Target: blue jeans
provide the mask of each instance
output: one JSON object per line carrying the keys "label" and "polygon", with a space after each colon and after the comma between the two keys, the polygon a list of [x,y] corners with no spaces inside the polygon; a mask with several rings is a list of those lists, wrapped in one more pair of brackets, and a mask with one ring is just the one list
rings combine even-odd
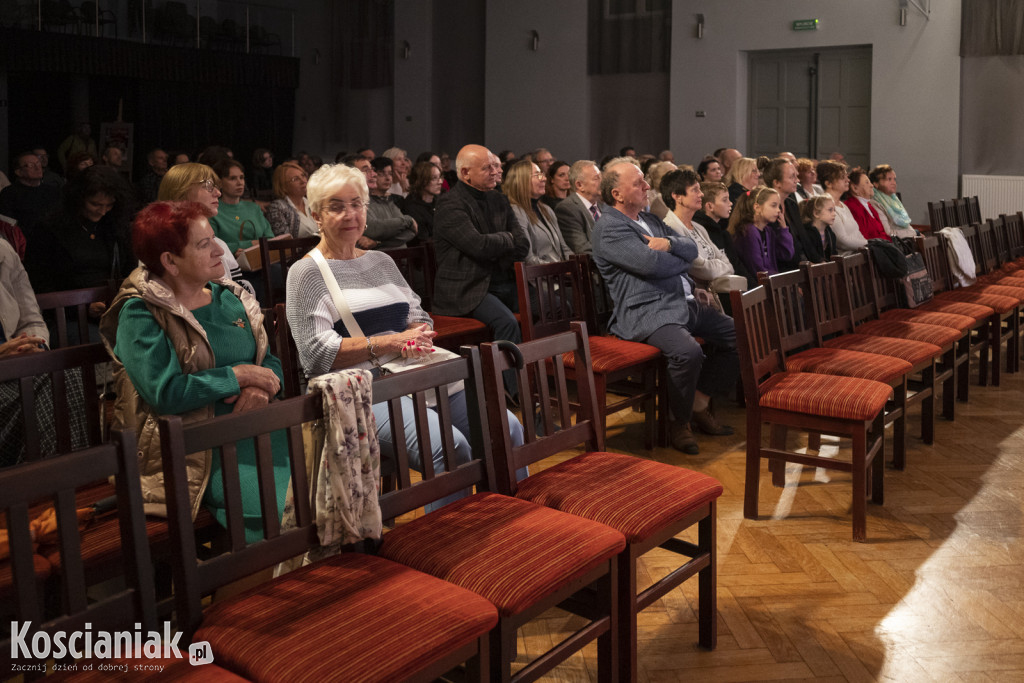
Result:
{"label": "blue jeans", "polygon": [[[473,456],[468,436],[470,431],[465,391],[460,391],[448,397],[452,418],[456,466],[469,462]],[[403,416],[405,420],[404,431],[410,467],[422,473],[423,469],[416,430],[412,398],[402,397]],[[394,447],[387,403],[380,403],[373,406],[382,461],[388,458],[394,460]],[[441,444],[440,420],[434,409],[428,409],[429,435],[435,473],[445,471],[443,451]],[[517,418],[509,412],[509,420],[512,445],[518,446],[523,444],[523,429]],[[428,504],[425,509],[428,513],[456,500],[470,495],[471,491],[467,489]],[[524,468],[517,472],[517,479],[525,478],[528,471]]]}

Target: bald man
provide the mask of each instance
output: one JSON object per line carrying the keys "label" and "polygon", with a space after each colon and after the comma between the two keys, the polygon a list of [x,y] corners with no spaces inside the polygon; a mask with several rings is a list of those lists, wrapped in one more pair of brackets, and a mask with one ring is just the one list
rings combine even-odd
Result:
{"label": "bald man", "polygon": [[491,330],[495,340],[504,339],[517,343],[521,341],[521,332],[513,313],[518,307],[513,263],[526,257],[530,245],[505,196],[494,189],[501,176],[500,163],[488,149],[479,145],[467,145],[461,149],[456,158],[457,184],[438,198],[434,221],[434,239],[437,264],[432,312],[440,315],[472,317],[486,324]]}
{"label": "bald man", "polygon": [[726,148],[718,158],[723,168],[724,174],[727,174],[734,162],[743,156],[742,153],[735,149],[731,148]]}

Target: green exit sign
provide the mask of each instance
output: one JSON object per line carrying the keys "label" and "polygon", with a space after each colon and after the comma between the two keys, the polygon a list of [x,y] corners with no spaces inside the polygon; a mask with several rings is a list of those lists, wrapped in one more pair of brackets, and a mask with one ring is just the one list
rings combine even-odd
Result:
{"label": "green exit sign", "polygon": [[792,27],[794,31],[817,30],[819,21],[818,19],[807,19],[803,20],[797,20],[793,21]]}

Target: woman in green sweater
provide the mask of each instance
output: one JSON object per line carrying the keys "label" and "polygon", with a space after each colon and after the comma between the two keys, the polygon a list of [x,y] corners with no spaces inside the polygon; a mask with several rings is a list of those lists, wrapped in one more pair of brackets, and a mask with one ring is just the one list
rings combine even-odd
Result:
{"label": "woman in green sweater", "polygon": [[[270,353],[258,302],[236,283],[225,277],[221,251],[208,218],[213,211],[197,202],[156,202],[139,213],[133,225],[133,248],[143,264],[128,276],[100,324],[104,341],[114,358],[118,398],[114,423],[137,430],[144,501],[148,513],[166,515],[157,420],[160,415],[179,414],[187,423],[233,412],[241,412],[265,406],[279,391],[282,373],[280,362]],[[225,497],[219,452],[190,453],[186,459],[193,519],[203,505],[225,525]],[[247,540],[253,541],[263,536],[253,443],[249,441],[237,445]],[[279,516],[282,512],[289,478],[286,442],[282,432],[273,436],[276,492]]]}

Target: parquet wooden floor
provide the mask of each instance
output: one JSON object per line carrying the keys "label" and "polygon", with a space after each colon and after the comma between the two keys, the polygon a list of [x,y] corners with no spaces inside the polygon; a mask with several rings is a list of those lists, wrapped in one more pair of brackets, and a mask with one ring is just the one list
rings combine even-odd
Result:
{"label": "parquet wooden floor", "polygon": [[[849,474],[819,472],[790,465],[785,489],[773,488],[762,462],[760,518],[748,521],[742,517],[745,425],[742,408],[723,407],[718,414],[738,431],[734,437],[702,438],[700,456],[686,456],[668,447],[649,454],[641,446],[641,416],[634,414],[610,423],[608,448],[699,470],[720,479],[725,490],[718,507],[719,603],[719,646],[713,653],[697,647],[696,582],[690,581],[639,615],[639,682],[648,683],[675,681],[754,681],[812,679],[826,681],[1024,681],[1024,545],[1021,541],[1024,516],[1024,373],[1004,376],[1001,388],[972,386],[969,404],[958,404],[955,423],[937,419],[935,445],[921,443],[916,410],[910,420],[906,471],[886,470],[884,506],[868,505],[868,542],[851,542]],[[554,610],[520,634],[520,657],[523,662],[547,648],[574,617]],[[596,681],[596,645],[544,678],[551,681]],[[643,581],[664,574],[671,566],[657,550],[642,560]],[[837,451],[833,442],[822,446]]]}

